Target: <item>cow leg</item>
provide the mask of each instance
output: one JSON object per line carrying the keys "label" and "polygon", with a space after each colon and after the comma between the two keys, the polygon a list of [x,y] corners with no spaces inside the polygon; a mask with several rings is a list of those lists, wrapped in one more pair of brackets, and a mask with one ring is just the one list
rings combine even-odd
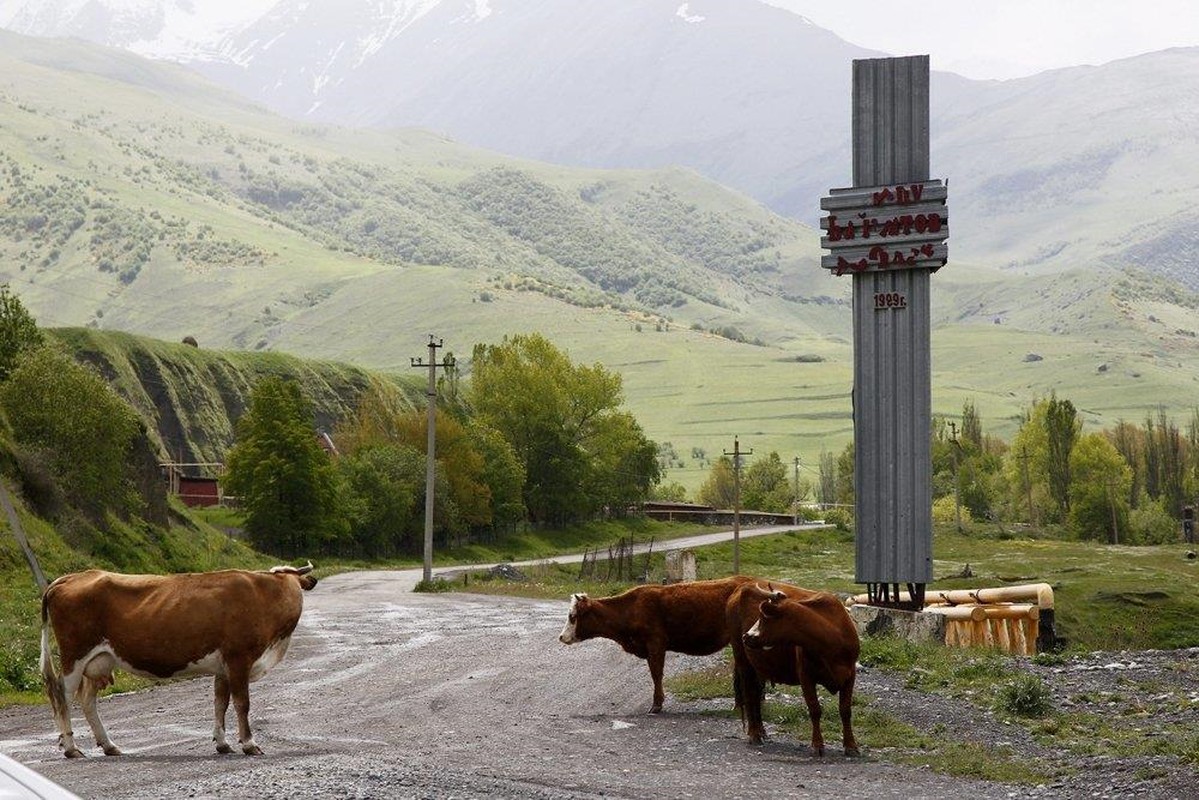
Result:
{"label": "cow leg", "polygon": [[59,744],[67,758],[81,758],[85,756],[75,743],[72,728],[70,702],[79,686],[83,670],[75,669],[70,676],[54,676],[53,680],[46,674],[46,688],[51,700],[51,704],[59,734]]}
{"label": "cow leg", "polygon": [[217,753],[230,754],[233,750],[226,740],[225,721],[230,699],[230,688],[228,680],[218,674],[214,679],[214,712],[215,720],[213,734],[213,738],[216,744]]}
{"label": "cow leg", "polygon": [[97,679],[85,674],[79,690],[79,697],[81,706],[88,723],[94,735],[97,745],[101,747],[106,756],[114,756],[121,755],[122,751],[111,741],[99,716],[96,704],[97,694],[99,689],[111,682],[111,677],[106,684],[102,679]]}
{"label": "cow leg", "polygon": [[801,687],[811,720],[812,736],[811,748],[815,756],[824,756],[824,745],[821,728],[821,720],[822,710],[815,683],[804,670],[800,679]]}
{"label": "cow leg", "polygon": [[664,692],[662,683],[663,677],[665,654],[665,648],[650,647],[647,658],[653,684],[653,701],[649,714],[660,713],[664,702]]}
{"label": "cow leg", "polygon": [[744,729],[751,743],[761,744],[764,737],[764,725],[762,719],[762,705],[764,694],[764,683],[744,652],[734,648],[734,680],[735,694],[739,695],[741,703],[741,716]]}
{"label": "cow leg", "polygon": [[844,750],[846,756],[857,756],[861,754],[853,733],[851,717],[852,713],[852,700],[854,684],[856,678],[856,674],[849,678],[849,681],[840,688],[839,709],[842,723]]}
{"label": "cow leg", "polygon": [[239,739],[244,755],[262,755],[263,751],[254,742],[249,722],[250,701],[249,696],[249,665],[240,665],[229,668],[228,682],[238,722]]}

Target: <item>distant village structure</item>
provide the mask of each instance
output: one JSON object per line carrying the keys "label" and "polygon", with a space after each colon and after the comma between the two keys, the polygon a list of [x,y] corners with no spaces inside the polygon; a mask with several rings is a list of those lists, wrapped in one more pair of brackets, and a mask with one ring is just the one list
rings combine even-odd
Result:
{"label": "distant village structure", "polygon": [[929,178],[929,58],[925,56],[854,60],[852,113],[853,187],[833,190],[822,201],[822,245],[831,252],[822,258],[822,268],[853,277],[854,380],[853,392],[856,582],[866,584],[870,604],[921,609],[924,604],[925,587],[932,577],[930,275],[947,262],[947,184]]}

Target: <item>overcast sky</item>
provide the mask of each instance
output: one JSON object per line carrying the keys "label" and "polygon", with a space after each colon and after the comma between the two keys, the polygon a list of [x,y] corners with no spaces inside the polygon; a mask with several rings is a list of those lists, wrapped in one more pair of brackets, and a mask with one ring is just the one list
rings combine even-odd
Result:
{"label": "overcast sky", "polygon": [[929,54],[932,69],[952,71],[973,78],[1007,78],[1023,76],[1058,67],[1099,63],[1171,47],[1199,45],[1199,6],[1191,0],[923,0],[898,3],[886,0],[859,0],[855,2],[831,2],[827,0],[763,0],[773,5],[789,8],[852,43],[896,55]]}

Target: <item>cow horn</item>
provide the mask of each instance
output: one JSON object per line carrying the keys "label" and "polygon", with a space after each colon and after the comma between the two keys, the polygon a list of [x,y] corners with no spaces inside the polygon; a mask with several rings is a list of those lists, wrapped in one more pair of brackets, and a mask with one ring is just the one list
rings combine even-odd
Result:
{"label": "cow horn", "polygon": [[768,583],[764,586],[761,584],[755,584],[756,591],[768,602],[776,603],[786,598],[785,593],[780,590],[774,590],[772,584]]}
{"label": "cow horn", "polygon": [[312,563],[309,559],[306,566],[297,569],[297,574],[304,575],[310,573],[314,568]]}

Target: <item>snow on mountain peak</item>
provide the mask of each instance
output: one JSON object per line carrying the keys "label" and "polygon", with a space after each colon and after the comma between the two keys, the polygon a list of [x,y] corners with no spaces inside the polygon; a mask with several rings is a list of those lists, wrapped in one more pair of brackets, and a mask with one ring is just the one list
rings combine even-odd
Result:
{"label": "snow on mountain peak", "polygon": [[696,15],[692,15],[689,8],[690,4],[685,2],[676,10],[676,15],[684,21],[688,23],[699,23],[704,21],[707,17]]}

